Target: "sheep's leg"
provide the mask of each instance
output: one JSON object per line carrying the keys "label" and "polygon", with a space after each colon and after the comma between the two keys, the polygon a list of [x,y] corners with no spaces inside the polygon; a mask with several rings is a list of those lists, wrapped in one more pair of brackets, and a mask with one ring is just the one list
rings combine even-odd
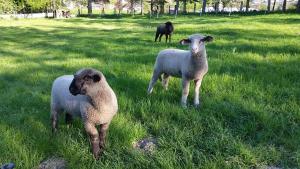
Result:
{"label": "sheep's leg", "polygon": [[149,84],[148,90],[148,94],[151,94],[153,90],[153,87],[160,76],[162,74],[156,70],[154,70],[152,78]]}
{"label": "sheep's leg", "polygon": [[103,152],[105,144],[105,140],[107,129],[108,131],[109,124],[107,123],[103,124],[100,125],[99,138],[100,142],[99,143],[100,148],[100,152]]}
{"label": "sheep's leg", "polygon": [[166,44],[168,40],[168,34],[164,35],[166,36]]}
{"label": "sheep's leg", "polygon": [[161,42],[161,37],[162,39],[163,34],[160,34],[159,38],[159,42]]}
{"label": "sheep's leg", "polygon": [[195,87],[195,95],[194,100],[194,104],[197,108],[200,104],[199,97],[199,93],[202,81],[202,79],[196,79],[195,81],[194,79]]}
{"label": "sheep's leg", "polygon": [[159,32],[156,32],[155,41],[156,43],[158,36],[159,38]]}
{"label": "sheep's leg", "polygon": [[190,86],[189,80],[185,79],[187,78],[182,78],[182,93],[181,104],[183,107],[187,107],[187,99],[189,92],[189,84]]}
{"label": "sheep's leg", "polygon": [[73,120],[73,118],[71,114],[67,113],[65,115],[65,123],[67,124],[71,124],[71,123]]}
{"label": "sheep's leg", "polygon": [[169,75],[165,73],[164,72],[163,77],[162,84],[165,90],[169,89],[168,88],[168,84],[170,76],[171,75]]}
{"label": "sheep's leg", "polygon": [[90,140],[92,147],[92,152],[95,158],[98,159],[99,159],[100,150],[99,143],[100,143],[99,139],[99,135],[97,129],[94,125],[95,124],[88,123],[90,122],[85,121],[84,123],[86,132],[87,132],[90,138]]}
{"label": "sheep's leg", "polygon": [[171,34],[169,34],[169,43],[171,43]]}
{"label": "sheep's leg", "polygon": [[52,133],[55,133],[57,131],[58,125],[58,112],[59,111],[55,110],[55,108],[51,108],[51,121],[52,129]]}

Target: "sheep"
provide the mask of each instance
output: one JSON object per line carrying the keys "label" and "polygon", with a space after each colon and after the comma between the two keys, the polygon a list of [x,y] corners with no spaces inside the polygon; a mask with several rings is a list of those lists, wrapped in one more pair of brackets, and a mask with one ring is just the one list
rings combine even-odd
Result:
{"label": "sheep", "polygon": [[[114,92],[111,88],[107,82],[105,76],[101,72],[94,69],[89,68],[85,68],[78,71],[74,75],[66,75],[58,77],[53,83],[52,87],[51,96],[51,114],[52,132],[55,133],[57,129],[58,114],[62,112],[66,112],[66,123],[72,122],[72,118],[77,116],[81,117],[84,125],[85,130],[89,136],[92,147],[92,153],[97,160],[103,151],[104,147],[106,132],[112,119],[118,111],[118,107],[117,98]],[[100,125],[99,131],[97,130],[96,125]]]}
{"label": "sheep", "polygon": [[159,37],[159,42],[161,41],[161,37],[165,34],[166,38],[166,43],[168,39],[169,36],[169,44],[171,41],[171,35],[174,30],[173,24],[169,21],[165,23],[157,26],[157,29],[155,38],[155,42],[156,42],[158,37]]}
{"label": "sheep", "polygon": [[180,41],[180,45],[189,45],[190,50],[167,49],[160,51],[156,59],[152,78],[150,81],[148,89],[148,94],[152,93],[154,85],[159,78],[161,79],[161,75],[163,74],[162,83],[163,87],[167,90],[170,76],[182,78],[182,88],[183,86],[182,94],[181,103],[183,107],[186,107],[187,99],[189,91],[189,85],[191,80],[194,80],[195,86],[195,91],[194,104],[197,108],[200,104],[199,99],[199,91],[203,77],[204,77],[208,70],[208,66],[207,57],[205,46],[205,42],[211,42],[214,38],[210,36],[204,36],[200,34],[193,34],[188,37],[188,39],[184,39]]}

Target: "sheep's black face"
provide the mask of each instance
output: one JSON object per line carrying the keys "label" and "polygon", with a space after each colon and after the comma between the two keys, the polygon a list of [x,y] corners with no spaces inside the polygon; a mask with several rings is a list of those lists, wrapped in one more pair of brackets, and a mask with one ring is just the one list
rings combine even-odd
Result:
{"label": "sheep's black face", "polygon": [[71,83],[69,87],[69,90],[72,95],[78,95],[76,94],[87,95],[92,91],[97,82],[99,82],[101,78],[99,74],[91,69],[85,69],[77,72],[74,76],[74,78]]}
{"label": "sheep's black face", "polygon": [[173,24],[171,22],[167,22],[165,23],[166,29],[166,33],[168,34],[172,34],[172,33],[174,30]]}

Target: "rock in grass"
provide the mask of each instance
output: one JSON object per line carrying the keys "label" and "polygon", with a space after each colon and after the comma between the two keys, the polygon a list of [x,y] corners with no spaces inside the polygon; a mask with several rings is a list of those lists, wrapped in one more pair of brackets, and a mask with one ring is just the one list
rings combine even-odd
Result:
{"label": "rock in grass", "polygon": [[157,139],[153,138],[146,138],[141,140],[140,140],[133,143],[133,147],[136,149],[149,153],[153,153],[156,150],[157,146]]}
{"label": "rock in grass", "polygon": [[38,169],[66,169],[67,167],[67,163],[64,159],[60,158],[53,157],[51,158],[50,158],[41,162],[41,163],[38,167]]}
{"label": "rock in grass", "polygon": [[281,169],[283,168],[272,166],[266,166],[266,168],[264,169]]}
{"label": "rock in grass", "polygon": [[0,169],[11,169],[15,168],[15,164],[13,163],[10,163],[2,165]]}

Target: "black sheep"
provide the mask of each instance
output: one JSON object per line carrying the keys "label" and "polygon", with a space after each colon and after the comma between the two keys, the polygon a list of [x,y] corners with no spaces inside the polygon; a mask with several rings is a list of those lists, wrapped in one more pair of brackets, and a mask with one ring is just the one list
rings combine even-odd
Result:
{"label": "black sheep", "polygon": [[166,43],[168,39],[169,36],[169,42],[171,42],[171,35],[174,29],[173,24],[169,21],[165,23],[157,26],[156,36],[155,37],[155,41],[156,43],[158,36],[159,38],[159,42],[161,41],[161,37],[165,34],[166,38]]}

